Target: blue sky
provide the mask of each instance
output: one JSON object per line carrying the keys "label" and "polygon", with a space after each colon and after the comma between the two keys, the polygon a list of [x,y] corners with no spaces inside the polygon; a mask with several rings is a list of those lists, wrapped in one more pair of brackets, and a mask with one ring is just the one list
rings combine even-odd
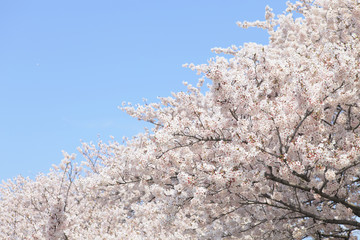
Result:
{"label": "blue sky", "polygon": [[265,44],[269,41],[266,32],[256,29],[243,30],[236,26],[236,21],[264,19],[265,6],[270,5],[276,13],[281,13],[286,7],[285,0],[274,1],[268,0],[195,0],[170,1],[122,0],[79,0],[75,1],[65,0],[52,1],[44,0],[5,0],[0,2],[0,28],[2,37],[0,39],[0,105],[0,181],[20,175],[33,177],[40,172],[47,172],[52,164],[57,164],[62,158],[61,149],[73,154],[80,144],[80,140],[87,142],[101,139],[108,141],[110,134],[120,141],[124,135],[130,137],[143,130],[144,125],[116,108],[123,102],[141,103],[144,97],[151,103],[159,96],[169,96],[171,92],[184,90],[183,81],[195,83],[198,77],[193,71],[180,67],[185,63],[206,63],[213,55],[209,49],[216,47],[227,47],[233,44],[238,45],[251,41]]}

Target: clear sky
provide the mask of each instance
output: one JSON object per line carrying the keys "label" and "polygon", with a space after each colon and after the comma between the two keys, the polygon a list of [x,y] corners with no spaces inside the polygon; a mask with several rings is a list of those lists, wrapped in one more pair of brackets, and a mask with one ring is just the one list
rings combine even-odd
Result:
{"label": "clear sky", "polygon": [[269,39],[265,31],[254,29],[243,30],[236,26],[236,21],[264,19],[265,6],[270,5],[278,15],[286,8],[285,0],[184,0],[180,1],[162,0],[53,0],[2,0],[0,4],[0,136],[0,181],[20,175],[33,177],[40,172],[48,172],[51,165],[59,163],[62,158],[61,149],[73,154],[80,144],[80,140],[97,142],[99,138],[108,141],[110,134],[120,141],[124,135],[130,137],[143,130],[144,125],[126,115],[116,108],[123,102],[141,103],[144,97],[151,103],[159,96],[169,96],[171,92],[184,90],[183,81],[195,83],[198,77],[193,71],[180,67],[185,63],[205,64],[213,55],[209,49],[216,47],[227,47],[233,44],[238,45],[251,41],[266,44]]}

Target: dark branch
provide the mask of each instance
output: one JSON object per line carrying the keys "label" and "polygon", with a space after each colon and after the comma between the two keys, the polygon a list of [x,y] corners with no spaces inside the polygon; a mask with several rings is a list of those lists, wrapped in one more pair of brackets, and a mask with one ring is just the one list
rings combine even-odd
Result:
{"label": "dark branch", "polygon": [[[323,192],[319,189],[314,187],[310,188],[306,186],[302,186],[295,184],[291,183],[288,181],[275,176],[271,173],[265,173],[265,177],[268,179],[282,184],[293,188],[299,189],[306,192],[312,192],[312,191],[318,194],[322,197],[326,199],[330,200],[336,203],[339,203],[352,210],[352,211],[356,216],[360,217],[360,206],[357,206],[353,204],[349,203],[342,198],[337,197],[335,196],[331,196]],[[360,228],[360,223],[358,222],[356,223],[359,225],[353,225],[355,226],[359,226]]]}
{"label": "dark branch", "polygon": [[285,153],[287,153],[289,149],[289,145],[294,139],[295,138],[298,131],[308,116],[310,116],[313,112],[313,110],[306,110],[305,114],[303,118],[301,120],[297,125],[293,132],[293,133],[290,137],[290,138],[287,143],[285,149]]}

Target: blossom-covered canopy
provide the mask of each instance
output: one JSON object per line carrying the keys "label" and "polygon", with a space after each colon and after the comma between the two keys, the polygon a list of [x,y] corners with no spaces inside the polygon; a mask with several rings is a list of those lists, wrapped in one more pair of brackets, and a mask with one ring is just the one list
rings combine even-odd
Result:
{"label": "blossom-covered canopy", "polygon": [[[40,175],[34,180],[19,177],[2,185],[0,192],[0,239],[302,239],[308,236],[318,239],[356,239],[353,232],[360,229],[360,197],[359,193],[360,173],[360,40],[360,3],[356,0],[303,0],[294,4],[289,3],[285,14],[275,17],[270,8],[266,8],[265,21],[237,23],[242,27],[258,27],[266,29],[270,36],[268,45],[249,43],[241,47],[232,46],[226,49],[214,48],[219,56],[202,65],[185,64],[202,75],[196,87],[186,83],[188,91],[176,93],[167,98],[160,98],[160,102],[138,106],[125,105],[121,108],[135,118],[152,123],[154,128],[122,144],[115,141],[108,143],[84,144],[80,150],[88,161],[77,165],[75,157],[65,153],[65,159],[48,174]],[[211,81],[207,89],[201,85],[207,81]],[[293,12],[302,17],[294,19]]]}

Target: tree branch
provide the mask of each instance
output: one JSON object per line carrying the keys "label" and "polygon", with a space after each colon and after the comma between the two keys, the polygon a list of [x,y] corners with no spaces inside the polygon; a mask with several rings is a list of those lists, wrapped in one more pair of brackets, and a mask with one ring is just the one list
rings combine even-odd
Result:
{"label": "tree branch", "polygon": [[[331,196],[314,187],[312,188],[291,183],[288,181],[275,176],[271,173],[265,173],[265,177],[270,180],[280,183],[287,186],[299,189],[306,192],[311,192],[313,191],[318,194],[322,197],[324,198],[343,205],[347,208],[351,209],[354,214],[359,217],[360,217],[360,206],[357,206],[353,204],[349,203],[343,199],[335,196]],[[356,226],[360,226],[360,222],[359,225],[353,225]]]}
{"label": "tree branch", "polygon": [[285,153],[287,153],[289,149],[289,145],[294,139],[295,138],[298,131],[308,116],[310,116],[313,112],[313,110],[306,110],[305,114],[303,118],[301,120],[297,125],[293,132],[293,133],[287,143],[285,147]]}

